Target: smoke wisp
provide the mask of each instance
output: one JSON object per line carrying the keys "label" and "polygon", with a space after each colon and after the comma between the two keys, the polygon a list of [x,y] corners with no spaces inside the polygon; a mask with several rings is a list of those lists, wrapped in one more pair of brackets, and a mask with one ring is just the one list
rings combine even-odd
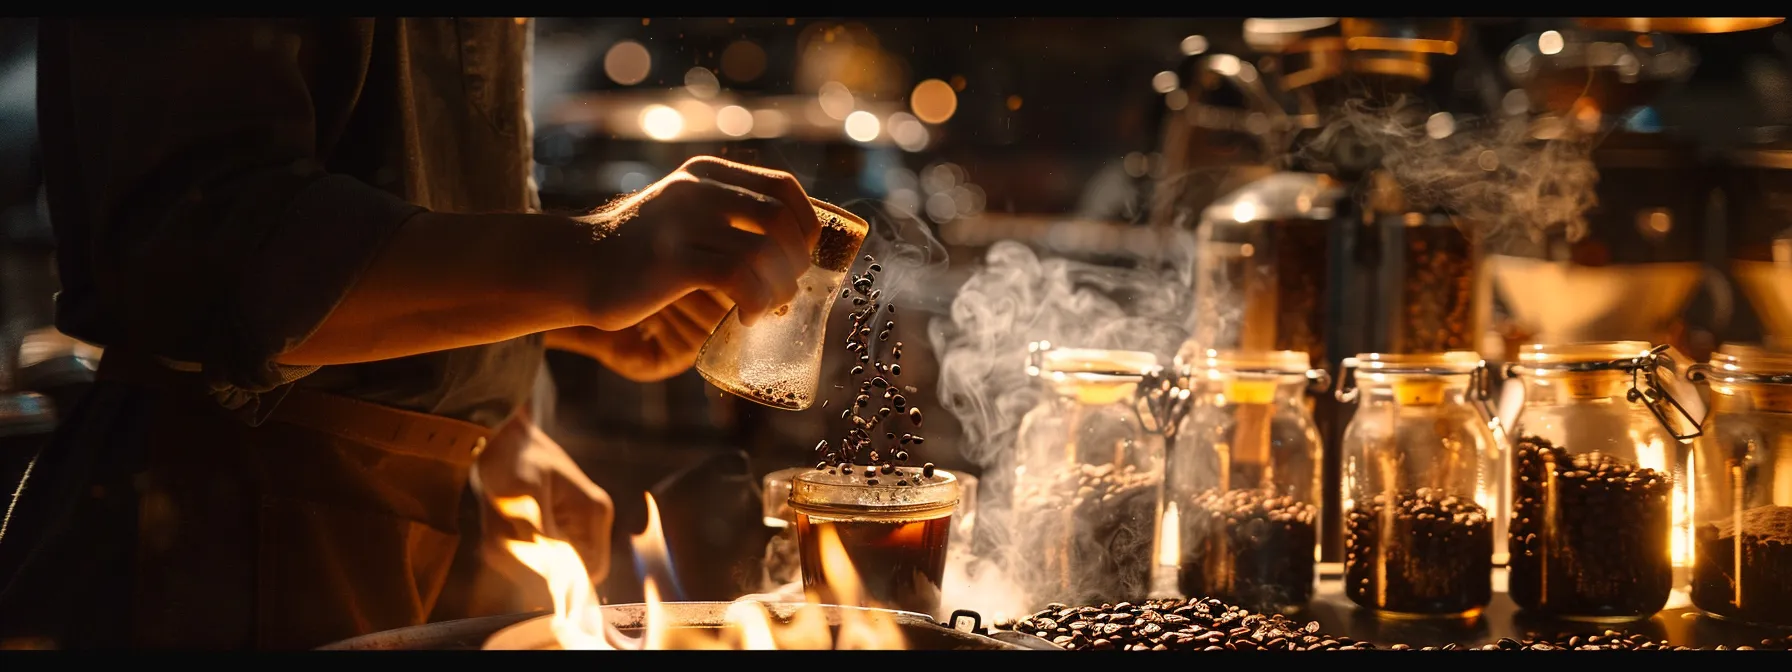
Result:
{"label": "smoke wisp", "polygon": [[1379,156],[1379,163],[1398,185],[1410,209],[1440,209],[1453,213],[1465,231],[1497,252],[1520,245],[1534,245],[1556,235],[1573,242],[1586,234],[1585,213],[1597,204],[1595,189],[1599,177],[1590,154],[1600,134],[1582,130],[1562,119],[1550,117],[1534,120],[1526,114],[1505,118],[1458,117],[1434,121],[1415,101],[1403,97],[1387,105],[1353,98],[1337,108],[1329,123],[1310,141],[1295,150],[1297,155],[1310,158],[1335,156],[1342,143],[1354,143]]}
{"label": "smoke wisp", "polygon": [[1012,457],[1023,418],[1047,397],[1026,372],[1028,343],[1046,340],[1058,347],[1148,351],[1167,361],[1186,337],[1187,288],[1185,263],[1171,263],[1168,268],[1137,269],[1103,266],[1062,258],[1042,259],[1025,245],[1007,240],[989,247],[983,264],[958,291],[947,315],[933,319],[928,336],[940,359],[937,393],[940,405],[962,423],[961,456],[984,470],[972,556],[953,564],[954,578],[978,589],[954,595],[955,605],[989,614],[1018,614],[1033,607],[1017,584],[1031,571],[1024,559],[1002,551],[1013,548],[1011,534],[1021,522],[1012,519],[1011,499],[1015,483]]}

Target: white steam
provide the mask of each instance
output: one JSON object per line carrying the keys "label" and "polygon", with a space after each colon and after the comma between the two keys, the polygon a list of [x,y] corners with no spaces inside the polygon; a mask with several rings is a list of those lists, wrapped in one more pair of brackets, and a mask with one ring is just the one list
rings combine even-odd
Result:
{"label": "white steam", "polygon": [[1580,129],[1556,117],[1534,120],[1524,114],[1503,119],[1456,117],[1450,133],[1440,139],[1429,133],[1423,108],[1407,98],[1385,105],[1350,99],[1333,112],[1329,125],[1297,152],[1310,156],[1331,156],[1340,142],[1356,142],[1380,156],[1379,161],[1398,185],[1412,210],[1442,209],[1452,213],[1470,236],[1501,252],[1516,246],[1534,246],[1556,235],[1573,242],[1586,234],[1585,212],[1597,204],[1595,189],[1599,178],[1590,154],[1601,134]]}
{"label": "white steam", "polygon": [[952,606],[974,609],[988,617],[1022,616],[1029,607],[1022,592],[1007,577],[1014,572],[984,560],[1000,557],[996,550],[1010,547],[1010,502],[1014,483],[1011,457],[1022,418],[1044,399],[1044,393],[1026,373],[1027,344],[1041,339],[1062,347],[1149,351],[1167,361],[1187,336],[1188,287],[1186,261],[1174,261],[1165,269],[1137,269],[1103,266],[1060,258],[1041,259],[1026,245],[1006,240],[989,247],[983,264],[959,290],[946,317],[936,318],[929,328],[931,343],[941,359],[936,387],[939,403],[962,424],[961,456],[983,469],[973,552],[950,564],[948,585],[975,586],[972,590],[954,591]]}

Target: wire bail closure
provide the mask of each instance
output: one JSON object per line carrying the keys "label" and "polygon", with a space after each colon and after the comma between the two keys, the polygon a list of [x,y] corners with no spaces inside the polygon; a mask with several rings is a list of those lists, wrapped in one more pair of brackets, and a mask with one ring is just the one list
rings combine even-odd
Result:
{"label": "wire bail closure", "polygon": [[[1623,362],[1620,366],[1631,374],[1632,384],[1626,395],[1627,400],[1633,403],[1643,403],[1651,412],[1662,426],[1678,441],[1684,443],[1702,435],[1703,431],[1699,423],[1667,390],[1660,382],[1657,371],[1672,362],[1666,352],[1670,346],[1664,344],[1653,347],[1648,353]],[[1681,433],[1668,418],[1667,411],[1669,407],[1694,428],[1690,433]]]}
{"label": "wire bail closure", "polygon": [[[1160,367],[1146,373],[1139,385],[1134,404],[1141,424],[1149,432],[1159,434],[1168,439],[1173,439],[1192,405],[1190,401],[1193,397],[1192,366]],[[1306,392],[1323,391],[1331,386],[1331,375],[1323,369],[1308,369],[1299,373],[1307,380]]]}

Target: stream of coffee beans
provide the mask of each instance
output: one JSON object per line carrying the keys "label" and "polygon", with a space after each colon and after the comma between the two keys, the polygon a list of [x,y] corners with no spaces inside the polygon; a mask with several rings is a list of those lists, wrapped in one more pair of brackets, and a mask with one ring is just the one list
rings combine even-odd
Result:
{"label": "stream of coffee beans", "polygon": [[1181,516],[1181,560],[1178,577],[1179,588],[1184,595],[1208,595],[1258,611],[1272,612],[1305,605],[1311,598],[1315,580],[1314,552],[1317,546],[1316,507],[1269,489],[1241,489],[1226,491],[1210,490],[1194,496]]}
{"label": "stream of coffee beans", "polygon": [[1573,455],[1537,436],[1521,436],[1514,457],[1513,517],[1509,530],[1510,569],[1509,594],[1521,608],[1542,614],[1585,616],[1644,616],[1660,610],[1668,598],[1672,581],[1670,549],[1672,482],[1670,476],[1652,469],[1637,467],[1598,452]]}
{"label": "stream of coffee beans", "polygon": [[[1379,645],[1324,633],[1318,621],[1300,622],[1280,614],[1262,615],[1212,597],[1072,606],[1057,602],[1015,623],[998,623],[993,627],[1039,637],[1063,649],[1075,651],[1125,650],[1130,651],[1227,651],[1472,650],[1541,651],[1564,650],[1692,650],[1692,646],[1671,646],[1667,640],[1609,629],[1588,633],[1529,634],[1522,640],[1505,638],[1485,645],[1464,647],[1456,644],[1416,647],[1400,643]],[[1792,635],[1760,640],[1759,644],[1733,647],[1737,650],[1792,651]],[[1721,644],[1715,650],[1732,649]]]}
{"label": "stream of coffee beans", "polygon": [[910,450],[926,442],[919,432],[923,422],[923,411],[911,405],[905,394],[916,394],[916,388],[900,386],[902,341],[892,339],[896,329],[896,308],[876,285],[877,276],[883,269],[873,256],[865,255],[866,271],[851,278],[849,286],[842,289],[840,298],[850,298],[854,308],[848,315],[848,327],[843,349],[854,358],[848,388],[851,399],[842,404],[841,418],[851,423],[844,436],[833,443],[823,439],[816,447],[817,470],[846,472],[862,466],[867,485],[880,485],[879,476],[896,477],[895,485],[906,486],[936,477],[933,463],[926,463],[918,477],[901,477],[895,467],[908,464]]}
{"label": "stream of coffee beans", "polygon": [[1427,487],[1395,494],[1391,511],[1386,492],[1356,503],[1346,516],[1345,589],[1350,600],[1365,607],[1410,614],[1455,614],[1483,608],[1491,600],[1492,525],[1484,509],[1471,500]]}
{"label": "stream of coffee beans", "polygon": [[1752,622],[1792,627],[1792,506],[1765,505],[1742,511],[1740,531],[1733,519],[1699,526],[1695,531],[1696,545],[1691,596],[1694,603],[1702,609],[1724,616]]}

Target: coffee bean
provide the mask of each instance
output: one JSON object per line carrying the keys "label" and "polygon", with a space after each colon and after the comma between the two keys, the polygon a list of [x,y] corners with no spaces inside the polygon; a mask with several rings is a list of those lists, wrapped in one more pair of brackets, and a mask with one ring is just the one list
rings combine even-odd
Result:
{"label": "coffee bean", "polygon": [[899,364],[892,364],[889,368],[889,373],[892,375],[900,375],[901,371],[901,368]]}
{"label": "coffee bean", "polygon": [[922,421],[923,417],[920,408],[909,408],[908,416],[912,424],[918,427],[922,425]]}
{"label": "coffee bean", "polygon": [[930,478],[934,476],[936,467],[933,463],[928,462],[923,465],[923,469],[922,473],[923,477]]}
{"label": "coffee bean", "polygon": [[[1470,499],[1427,487],[1409,491],[1378,494],[1358,501],[1346,515],[1345,586],[1349,599],[1365,607],[1403,613],[1438,615],[1459,613],[1483,607],[1491,600],[1492,525],[1485,511]],[[1381,526],[1392,523],[1392,530],[1383,530]]]}
{"label": "coffee bean", "polygon": [[1309,560],[1317,543],[1316,506],[1281,496],[1271,489],[1245,489],[1222,492],[1211,490],[1196,495],[1186,505],[1181,519],[1181,560],[1177,580],[1183,595],[1210,595],[1257,611],[1280,611],[1308,604],[1314,582],[1314,563]]}
{"label": "coffee bean", "polygon": [[[1545,616],[1643,617],[1656,612],[1666,603],[1672,580],[1671,560],[1666,552],[1672,535],[1672,479],[1668,474],[1641,467],[1599,452],[1574,454],[1537,436],[1521,436],[1513,457],[1513,510],[1509,533],[1510,566],[1509,593],[1523,609]],[[1575,576],[1571,582],[1553,578]]]}

